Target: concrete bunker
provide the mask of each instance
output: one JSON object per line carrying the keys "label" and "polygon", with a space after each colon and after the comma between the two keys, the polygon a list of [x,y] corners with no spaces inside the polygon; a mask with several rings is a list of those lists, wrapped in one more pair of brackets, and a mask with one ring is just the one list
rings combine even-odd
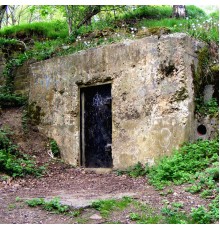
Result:
{"label": "concrete bunker", "polygon": [[[194,100],[192,64],[196,68],[198,63],[197,52],[204,45],[183,33],[147,37],[137,40],[126,40],[120,43],[102,46],[61,57],[57,57],[30,65],[30,84],[29,103],[34,103],[41,108],[42,115],[38,126],[40,131],[57,142],[63,159],[74,166],[81,165],[85,167],[110,167],[116,169],[126,168],[139,162],[153,164],[155,159],[161,156],[170,154],[174,148],[178,148],[183,142],[195,139]],[[84,112],[89,110],[89,104],[102,105],[102,107],[92,108],[89,113],[99,112],[98,116],[102,115],[101,109],[111,117],[104,126],[112,133],[103,144],[93,143],[93,145],[102,146],[102,152],[110,155],[108,163],[103,163],[107,158],[100,162],[100,157],[89,155],[90,143],[89,136],[99,136],[94,132],[102,129],[94,125],[92,135],[88,129]],[[100,96],[103,91],[105,96]],[[111,89],[109,94],[107,89]]]}

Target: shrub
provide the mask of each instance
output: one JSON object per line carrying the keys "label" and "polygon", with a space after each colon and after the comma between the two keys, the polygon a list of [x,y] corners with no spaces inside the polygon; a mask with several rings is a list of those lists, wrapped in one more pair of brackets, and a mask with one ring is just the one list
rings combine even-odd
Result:
{"label": "shrub", "polygon": [[16,176],[23,177],[29,174],[31,174],[37,176],[41,176],[44,168],[42,167],[36,168],[34,161],[30,160],[26,155],[26,158],[23,154],[23,157],[16,157],[16,156],[11,154],[5,150],[0,150],[0,172],[3,172],[13,177],[18,177]]}
{"label": "shrub", "polygon": [[60,157],[60,150],[55,140],[51,140],[50,143],[50,148],[55,158],[56,157]]}
{"label": "shrub", "polygon": [[212,217],[211,215],[204,206],[200,206],[199,208],[192,208],[191,215],[193,222],[200,224],[210,224],[212,221]]}
{"label": "shrub", "polygon": [[149,5],[145,6],[139,6],[135,9],[121,17],[124,19],[141,19],[143,18],[154,19],[169,18],[172,14],[172,10],[171,6],[162,6],[152,5]]}
{"label": "shrub", "polygon": [[190,18],[194,18],[205,17],[206,15],[206,13],[200,8],[194,5],[186,5],[187,16]]}
{"label": "shrub", "polygon": [[219,145],[217,140],[212,140],[208,141],[208,140],[203,141],[199,140],[194,143],[188,143],[183,146],[178,150],[176,150],[172,156],[166,156],[160,159],[157,164],[150,169],[149,174],[149,182],[158,188],[162,188],[164,185],[168,185],[170,182],[174,182],[176,184],[181,184],[185,182],[190,181],[193,176],[198,172],[200,172],[206,168],[212,163],[218,161],[218,149]]}
{"label": "shrub", "polygon": [[219,112],[219,108],[218,103],[216,98],[213,98],[206,102],[204,102],[203,98],[197,98],[195,102],[196,102],[196,107],[195,109],[196,113],[200,113],[199,114],[204,116],[205,115],[209,115],[213,117],[214,117],[218,116]]}
{"label": "shrub", "polygon": [[27,99],[25,96],[22,96],[14,94],[0,93],[0,107],[4,108],[9,107],[18,107],[22,106],[26,103]]}

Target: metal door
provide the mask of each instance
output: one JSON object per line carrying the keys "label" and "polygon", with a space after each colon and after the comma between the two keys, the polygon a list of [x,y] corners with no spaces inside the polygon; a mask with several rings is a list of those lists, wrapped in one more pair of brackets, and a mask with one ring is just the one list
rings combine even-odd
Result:
{"label": "metal door", "polygon": [[103,85],[81,88],[81,126],[81,165],[85,167],[92,168],[107,168],[112,167],[112,156],[111,152],[112,134],[112,123],[111,100],[111,83]]}

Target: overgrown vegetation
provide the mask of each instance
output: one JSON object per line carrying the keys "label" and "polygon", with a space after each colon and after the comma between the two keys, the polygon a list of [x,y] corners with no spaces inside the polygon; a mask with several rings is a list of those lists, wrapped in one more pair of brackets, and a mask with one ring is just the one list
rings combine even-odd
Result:
{"label": "overgrown vegetation", "polygon": [[49,143],[50,144],[50,148],[52,152],[54,157],[60,157],[60,150],[55,140],[51,139]]}
{"label": "overgrown vegetation", "polygon": [[[218,154],[219,150],[219,145],[218,140],[199,140],[193,143],[188,143],[182,146],[179,150],[175,150],[171,156],[167,156],[160,158],[154,166],[150,167],[146,164],[145,166],[140,163],[124,171],[119,171],[118,174],[127,174],[133,177],[142,176],[144,175],[148,177],[150,183],[157,189],[161,190],[165,188],[166,186],[174,184],[174,185],[187,184],[186,191],[200,194],[201,198],[207,199],[213,199],[208,208],[202,207],[192,209],[191,218],[192,223],[211,223],[218,220],[219,210],[219,189],[218,185],[219,177],[219,158]],[[173,217],[169,220],[173,223],[181,223],[177,221],[182,219],[183,223],[187,220],[186,216],[170,208],[166,208],[162,211],[164,215]],[[166,196],[169,192],[160,194]]]}
{"label": "overgrown vegetation", "polygon": [[196,107],[195,109],[196,113],[204,116],[210,115],[212,117],[218,117],[219,113],[219,108],[218,103],[216,98],[213,98],[206,102],[205,103],[203,98],[197,98],[196,101]]}
{"label": "overgrown vegetation", "polygon": [[29,155],[25,154],[22,153],[19,149],[17,145],[14,145],[10,138],[11,133],[2,129],[0,129],[0,172],[5,173],[10,176],[15,177],[23,177],[27,175],[41,176],[42,174],[45,169],[43,166],[39,167],[37,167],[34,161]]}
{"label": "overgrown vegetation", "polygon": [[21,96],[14,94],[8,94],[0,93],[0,106],[1,108],[12,107],[18,107],[22,106],[26,103],[27,99],[25,96]]}
{"label": "overgrown vegetation", "polygon": [[183,183],[193,181],[196,179],[194,174],[202,172],[205,169],[209,167],[216,167],[215,165],[218,161],[218,155],[219,147],[218,140],[199,140],[194,143],[189,143],[182,146],[179,150],[175,150],[171,156],[167,156],[160,159],[158,163],[150,169],[148,176],[149,178],[149,182],[155,186],[159,189],[162,189],[165,185],[169,185],[171,182],[178,185]]}

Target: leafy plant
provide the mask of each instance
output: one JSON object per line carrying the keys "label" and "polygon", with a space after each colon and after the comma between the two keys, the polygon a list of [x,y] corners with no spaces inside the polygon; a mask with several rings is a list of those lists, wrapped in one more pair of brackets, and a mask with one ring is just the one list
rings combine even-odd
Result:
{"label": "leafy plant", "polygon": [[200,172],[206,168],[212,163],[218,161],[218,148],[219,148],[217,140],[199,140],[194,143],[189,143],[184,145],[178,150],[174,151],[173,155],[164,157],[160,159],[156,165],[151,168],[148,175],[149,179],[149,182],[155,186],[160,189],[172,182],[175,184],[181,184],[185,182],[190,181],[197,172]]}
{"label": "leafy plant", "polygon": [[32,207],[41,206],[39,205],[44,205],[45,203],[44,199],[42,198],[34,198],[30,200],[28,200],[25,202],[29,205],[28,206]]}
{"label": "leafy plant", "polygon": [[132,221],[136,221],[141,219],[141,216],[139,214],[135,213],[131,213],[129,216],[129,217]]}
{"label": "leafy plant", "polygon": [[27,100],[27,98],[23,96],[16,95],[14,94],[0,93],[0,107],[4,108],[9,107],[19,107],[25,104]]}
{"label": "leafy plant", "polygon": [[57,213],[64,213],[69,211],[69,207],[67,205],[63,205],[60,203],[60,199],[56,197],[51,200],[47,202],[46,200],[44,204],[43,203],[43,208],[48,211],[55,211]]}
{"label": "leafy plant", "polygon": [[16,157],[16,156],[11,154],[5,150],[0,150],[0,171],[6,173],[11,176],[14,177],[18,177],[16,176],[22,177],[27,176],[25,175],[31,174],[35,176],[41,176],[44,169],[44,167],[36,167],[34,161],[31,160],[24,156],[23,157]]}
{"label": "leafy plant", "polygon": [[199,208],[192,208],[191,215],[193,222],[201,224],[208,224],[212,223],[212,217],[211,215],[204,206],[200,206]]}
{"label": "leafy plant", "polygon": [[177,202],[173,202],[172,205],[174,208],[179,208],[177,209],[182,208],[184,207],[183,203]]}
{"label": "leafy plant", "polygon": [[196,193],[200,192],[202,187],[199,185],[192,185],[192,186],[184,190],[187,191],[191,193]]}
{"label": "leafy plant", "polygon": [[31,158],[30,156],[24,154],[19,151],[18,146],[14,145],[10,139],[9,136],[10,133],[0,129],[0,172],[3,172],[13,177],[17,177],[17,176],[21,177],[25,176],[29,174],[36,176],[41,176],[43,172],[46,169],[42,166],[40,167],[36,167],[35,163]]}
{"label": "leafy plant", "polygon": [[56,197],[49,201],[46,201],[42,198],[36,198],[29,200],[26,201],[27,205],[31,207],[42,206],[42,208],[48,211],[52,211],[56,213],[66,213],[70,211],[69,206],[65,205],[63,205],[60,203],[60,199],[57,197]]}
{"label": "leafy plant", "polygon": [[60,157],[60,150],[55,140],[50,140],[50,148],[52,152],[55,157]]}
{"label": "leafy plant", "polygon": [[218,103],[216,98],[213,98],[206,102],[204,102],[203,98],[197,98],[196,101],[196,108],[195,108],[197,113],[199,113],[201,115],[209,115],[215,117],[217,117],[219,113],[219,108]]}

